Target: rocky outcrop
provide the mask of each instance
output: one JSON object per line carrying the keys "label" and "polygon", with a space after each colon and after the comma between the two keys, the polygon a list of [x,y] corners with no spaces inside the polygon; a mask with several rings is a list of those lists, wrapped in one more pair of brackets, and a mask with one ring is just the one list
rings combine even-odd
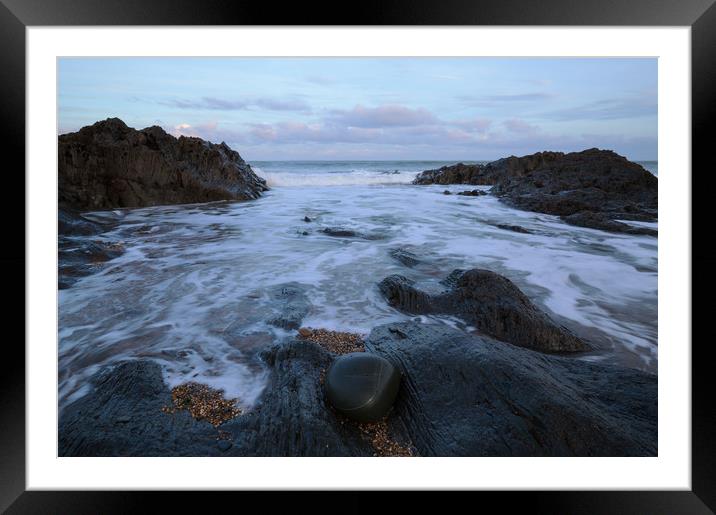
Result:
{"label": "rocky outcrop", "polygon": [[549,165],[538,168],[521,177],[505,176],[498,181],[492,191],[513,205],[527,210],[563,216],[567,216],[583,211],[603,214],[611,219],[656,218],[658,205],[658,179],[642,167],[611,151],[590,149],[580,152],[566,154]]}
{"label": "rocky outcrop", "polygon": [[445,166],[435,170],[428,170],[418,174],[412,184],[424,185],[429,184],[460,184],[483,185],[494,185],[497,181],[507,177],[521,177],[533,170],[546,165],[565,155],[560,152],[540,152],[532,155],[520,157],[511,156],[485,164],[474,164],[468,165],[461,163],[455,165]]}
{"label": "rocky outcrop", "polygon": [[412,268],[416,266],[422,262],[415,254],[404,248],[396,248],[394,249],[390,249],[389,254],[392,258],[407,267]]}
{"label": "rocky outcrop", "polygon": [[542,312],[508,279],[488,270],[475,269],[467,271],[454,270],[444,282],[450,289],[438,294],[430,294],[415,287],[414,282],[400,275],[389,276],[379,283],[379,289],[390,305],[402,311],[414,314],[447,314],[456,316],[473,325],[483,333],[512,344],[546,352],[576,352],[588,350],[589,346],[566,329],[554,323]]}
{"label": "rocky outcrop", "polygon": [[466,165],[460,164],[423,172],[416,177],[413,184],[470,184],[493,185],[491,193],[500,197],[502,201],[521,209],[561,216],[566,223],[613,232],[656,235],[654,230],[631,227],[613,220],[633,220],[656,221],[658,213],[658,179],[640,165],[630,161],[612,151],[593,148],[579,152],[568,153],[554,152],[542,152],[517,158],[513,156],[482,165]]}
{"label": "rocky outcrop", "polygon": [[107,209],[121,207],[138,207],[171,204],[197,203],[222,200],[244,200],[257,198],[267,187],[264,180],[258,177],[240,155],[224,143],[214,144],[195,137],[173,137],[157,126],[135,131],[117,118],[111,118],[83,128],[77,132],[58,136],[58,185],[60,205],[82,211]]}
{"label": "rocky outcrop", "polygon": [[[420,456],[655,456],[657,451],[657,377],[638,371],[538,353],[446,327],[407,322],[376,327],[366,341],[366,351],[384,357],[404,375],[387,426],[393,440],[411,445]],[[61,411],[59,425],[59,455],[69,456],[372,456],[376,452],[363,431],[334,412],[326,402],[321,377],[334,357],[315,343],[293,339],[262,354],[271,375],[259,406],[217,427],[194,420],[184,411],[162,412],[172,402],[169,388],[163,383],[160,366],[148,361],[127,362],[99,372],[92,381],[93,390]]]}

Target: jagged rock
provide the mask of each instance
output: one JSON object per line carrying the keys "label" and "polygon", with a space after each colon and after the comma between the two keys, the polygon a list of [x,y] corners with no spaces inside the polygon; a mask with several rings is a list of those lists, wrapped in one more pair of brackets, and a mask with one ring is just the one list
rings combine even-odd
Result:
{"label": "jagged rock", "polygon": [[97,210],[121,207],[136,207],[169,204],[195,203],[222,200],[243,200],[257,198],[267,187],[264,180],[258,177],[244,160],[224,143],[214,144],[195,137],[173,137],[157,126],[137,130],[130,128],[118,118],[110,118],[81,129],[75,133],[60,135],[58,145],[58,188],[60,205],[80,210]]}
{"label": "jagged rock", "polygon": [[379,283],[379,289],[392,307],[413,314],[448,314],[456,316],[475,326],[483,333],[512,344],[547,352],[576,352],[588,350],[589,346],[566,329],[554,323],[541,311],[508,279],[488,270],[475,269],[464,272],[457,269],[444,282],[450,288],[441,294],[430,294],[415,287],[414,282],[400,275],[389,276]]}
{"label": "jagged rock", "polygon": [[318,231],[332,237],[352,238],[356,238],[368,240],[376,240],[384,238],[382,235],[371,234],[367,234],[356,231],[350,229],[346,229],[341,227],[326,227]]}
{"label": "jagged rock", "polygon": [[414,179],[413,184],[423,185],[430,184],[455,184],[494,185],[498,179],[507,176],[521,176],[537,168],[553,161],[564,155],[560,152],[537,152],[539,153],[521,157],[510,156],[485,164],[478,164],[468,165],[460,163],[422,172]]}

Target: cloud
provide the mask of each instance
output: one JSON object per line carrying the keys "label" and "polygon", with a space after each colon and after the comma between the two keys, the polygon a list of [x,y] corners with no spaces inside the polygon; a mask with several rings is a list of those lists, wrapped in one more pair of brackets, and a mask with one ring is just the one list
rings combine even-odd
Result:
{"label": "cloud", "polygon": [[504,120],[503,124],[507,130],[513,133],[533,134],[539,131],[539,127],[535,125],[530,124],[522,119],[514,118],[512,119]]}
{"label": "cloud", "polygon": [[622,98],[604,99],[573,107],[561,109],[544,113],[540,116],[554,120],[560,121],[579,120],[609,120],[650,116],[656,116],[657,112],[657,102],[655,96],[647,95]]}
{"label": "cloud", "polygon": [[269,98],[264,97],[233,100],[224,99],[213,97],[204,97],[197,100],[185,100],[177,99],[161,102],[162,104],[182,109],[211,110],[222,110],[226,111],[239,110],[264,109],[275,111],[292,111],[303,112],[310,111],[310,107],[305,101],[297,99],[291,99]]}
{"label": "cloud", "polygon": [[352,127],[366,127],[370,128],[383,127],[402,127],[434,124],[438,123],[438,119],[430,111],[421,108],[413,109],[398,105],[385,105],[373,108],[358,105],[350,110],[332,110],[328,117],[329,121],[337,125]]}

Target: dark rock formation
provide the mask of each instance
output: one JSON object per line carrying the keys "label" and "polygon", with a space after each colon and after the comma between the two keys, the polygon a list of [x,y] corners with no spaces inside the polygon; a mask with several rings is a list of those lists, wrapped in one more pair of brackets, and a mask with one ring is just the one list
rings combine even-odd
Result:
{"label": "dark rock formation", "polygon": [[217,444],[217,431],[207,422],[194,420],[185,410],[171,414],[162,413],[162,408],[172,406],[171,392],[163,381],[160,365],[150,361],[129,361],[112,368],[103,369],[91,380],[93,391],[66,407],[61,413],[59,421],[59,456],[176,456],[219,455]]}
{"label": "dark rock formation", "polygon": [[257,198],[267,188],[264,180],[255,175],[251,168],[239,155],[224,143],[213,144],[196,137],[173,137],[157,126],[136,130],[128,127],[119,119],[111,118],[86,127],[75,133],[60,135],[58,146],[58,185],[60,205],[80,210],[99,210],[120,207],[135,207],[170,204],[195,203],[223,200],[243,200]]}
{"label": "dark rock formation", "polygon": [[311,305],[306,295],[305,290],[300,284],[294,283],[288,283],[276,287],[270,294],[271,298],[279,311],[279,314],[268,320],[267,323],[285,329],[291,330],[300,328],[303,318],[309,313]]}
{"label": "dark rock formation", "polygon": [[390,305],[402,311],[414,314],[448,314],[457,316],[478,328],[481,332],[511,344],[547,352],[576,352],[588,350],[588,346],[565,328],[557,325],[542,312],[508,279],[488,270],[475,269],[464,272],[456,269],[444,282],[450,289],[437,295],[417,289],[412,281],[400,275],[389,276],[379,283],[379,289]]}
{"label": "dark rock formation", "polygon": [[[394,440],[411,443],[421,456],[655,456],[657,451],[657,378],[644,372],[542,354],[472,335],[441,325],[426,325],[408,322],[375,327],[366,342],[367,351],[383,357],[403,372],[403,380],[387,426]],[[314,343],[296,339],[262,353],[272,373],[258,407],[215,428],[205,422],[194,421],[184,410],[165,414],[161,408],[171,405],[171,393],[163,382],[159,365],[145,361],[128,362],[101,372],[92,380],[94,390],[59,413],[59,455],[69,456],[372,456],[375,452],[365,434],[353,424],[347,423],[326,404],[320,377],[333,360],[332,355]],[[229,438],[219,439],[217,428]]]}
{"label": "dark rock formation", "polygon": [[436,170],[428,170],[418,174],[412,184],[424,185],[429,184],[456,184],[493,185],[500,179],[507,176],[520,177],[539,167],[543,166],[559,158],[565,154],[558,152],[541,152],[523,157],[510,156],[485,164],[466,165],[462,163],[443,167]]}
{"label": "dark rock formation", "polygon": [[[567,223],[615,232],[623,232],[631,234],[654,234],[647,229],[636,229],[618,222],[608,223],[616,219],[656,221],[658,210],[658,179],[641,166],[611,151],[594,148],[566,154],[558,152],[542,152],[518,158],[513,156],[483,165],[465,165],[461,164],[423,172],[416,177],[413,184],[472,184],[493,185],[491,193],[499,196],[504,202],[521,209],[561,216]],[[585,212],[579,216],[570,216]]]}
{"label": "dark rock formation", "polygon": [[376,327],[366,341],[366,350],[383,355],[403,372],[403,385],[394,406],[392,422],[398,437],[412,442],[421,456],[655,456],[657,451],[657,377],[640,371],[596,364],[572,358],[552,356],[500,343],[490,339],[466,334],[446,326],[405,323]]}
{"label": "dark rock formation", "polygon": [[404,265],[411,268],[419,264],[421,262],[416,255],[409,251],[403,248],[397,248],[395,249],[391,249],[389,253],[392,258]]}

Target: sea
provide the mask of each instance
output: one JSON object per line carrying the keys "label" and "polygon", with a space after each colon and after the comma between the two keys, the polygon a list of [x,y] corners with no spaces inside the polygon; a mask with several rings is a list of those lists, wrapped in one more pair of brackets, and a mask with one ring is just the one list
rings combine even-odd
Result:
{"label": "sea", "polygon": [[[160,363],[170,387],[192,380],[220,389],[249,409],[259,397],[269,377],[259,353],[296,333],[266,324],[278,308],[271,295],[281,284],[296,283],[303,286],[311,306],[302,326],[368,334],[378,324],[408,320],[445,324],[470,332],[477,330],[452,316],[410,316],[388,306],[376,284],[387,275],[400,274],[415,280],[418,286],[434,290],[453,269],[485,268],[506,276],[552,318],[592,344],[595,350],[575,358],[657,372],[657,238],[646,236],[616,234],[568,225],[555,216],[512,209],[492,196],[471,197],[442,194],[490,186],[440,185],[416,186],[410,184],[418,172],[451,164],[455,161],[258,161],[249,163],[271,188],[258,200],[117,210],[87,213],[88,218],[116,223],[113,230],[91,238],[122,245],[127,252],[59,294],[59,408],[88,392],[90,377],[104,366],[128,359],[151,359]],[[390,257],[391,249],[404,248],[420,258],[420,265],[410,269]],[[372,239],[332,237],[319,229],[338,227],[372,235]],[[530,230],[530,235],[502,229],[497,224],[518,225]],[[639,163],[658,176],[657,161]],[[657,223],[627,223],[657,228]]]}

